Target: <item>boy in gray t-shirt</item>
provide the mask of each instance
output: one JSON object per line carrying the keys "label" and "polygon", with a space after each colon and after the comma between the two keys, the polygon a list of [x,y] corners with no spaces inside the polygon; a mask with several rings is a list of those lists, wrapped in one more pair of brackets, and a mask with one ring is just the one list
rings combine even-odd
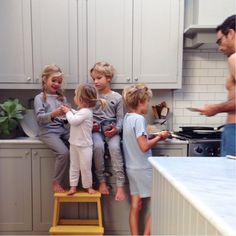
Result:
{"label": "boy in gray t-shirt", "polygon": [[107,103],[107,107],[105,109],[101,109],[98,105],[93,110],[94,123],[93,128],[93,142],[94,147],[93,152],[96,176],[99,182],[99,191],[103,194],[109,194],[109,189],[106,183],[106,179],[104,175],[105,168],[104,161],[104,141],[107,143],[109,150],[111,158],[112,167],[115,173],[117,189],[116,193],[115,200],[120,201],[125,199],[124,185],[125,179],[124,169],[123,158],[120,145],[120,132],[122,127],[123,113],[123,106],[122,97],[119,93],[112,91],[110,87],[110,83],[114,75],[114,68],[108,63],[104,62],[100,62],[95,64],[93,68],[90,71],[91,76],[98,91],[100,98],[105,99]]}

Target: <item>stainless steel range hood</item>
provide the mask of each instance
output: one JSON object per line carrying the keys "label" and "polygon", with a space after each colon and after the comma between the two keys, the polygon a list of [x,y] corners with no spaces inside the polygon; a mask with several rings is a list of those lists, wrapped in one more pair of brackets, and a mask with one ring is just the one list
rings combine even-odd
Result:
{"label": "stainless steel range hood", "polygon": [[205,44],[209,45],[209,47],[217,47],[216,43],[216,26],[210,25],[190,25],[189,27],[184,30],[184,47],[187,48],[197,48]]}
{"label": "stainless steel range hood", "polygon": [[197,48],[202,45],[209,45],[210,48],[217,47],[216,43],[216,33],[215,28],[220,24],[229,16],[236,13],[236,5],[235,0],[185,0],[185,19],[184,26],[185,24],[184,37],[184,48]]}

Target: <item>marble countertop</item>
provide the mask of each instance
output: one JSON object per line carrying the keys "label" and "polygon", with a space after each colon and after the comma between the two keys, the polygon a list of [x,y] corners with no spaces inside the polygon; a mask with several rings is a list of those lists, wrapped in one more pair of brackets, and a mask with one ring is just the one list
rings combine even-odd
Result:
{"label": "marble countertop", "polygon": [[207,219],[210,222],[224,235],[236,235],[236,160],[224,158],[224,157],[219,158],[205,157],[185,157],[181,158],[177,157],[172,157],[168,158],[164,157],[150,157],[149,160],[155,169],[157,169],[185,198],[189,200],[191,204],[195,206]]}

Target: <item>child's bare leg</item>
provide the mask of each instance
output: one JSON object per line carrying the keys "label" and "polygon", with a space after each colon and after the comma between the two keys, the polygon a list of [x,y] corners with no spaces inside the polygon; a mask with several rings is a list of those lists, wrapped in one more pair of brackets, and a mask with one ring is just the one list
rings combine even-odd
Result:
{"label": "child's bare leg", "polygon": [[60,184],[56,181],[54,181],[52,185],[53,185],[53,192],[65,192],[65,191]]}
{"label": "child's bare leg", "polygon": [[131,195],[131,202],[129,218],[129,222],[131,235],[139,235],[139,216],[141,208],[142,201],[138,195]]}
{"label": "child's bare leg", "polygon": [[91,194],[95,194],[96,192],[96,190],[91,187],[89,188],[87,188],[88,193]]}
{"label": "child's bare leg", "polygon": [[118,187],[117,188],[115,199],[117,201],[123,201],[125,199],[126,195],[125,194],[124,187],[122,186]]}
{"label": "child's bare leg", "polygon": [[75,194],[77,189],[76,188],[75,186],[71,186],[69,192],[68,191],[67,195],[71,195]]}
{"label": "child's bare leg", "polygon": [[151,218],[150,214],[148,214],[145,225],[144,234],[145,236],[149,236],[151,232]]}
{"label": "child's bare leg", "polygon": [[99,186],[99,191],[100,193],[105,195],[109,195],[109,190],[107,184],[105,182],[101,182]]}

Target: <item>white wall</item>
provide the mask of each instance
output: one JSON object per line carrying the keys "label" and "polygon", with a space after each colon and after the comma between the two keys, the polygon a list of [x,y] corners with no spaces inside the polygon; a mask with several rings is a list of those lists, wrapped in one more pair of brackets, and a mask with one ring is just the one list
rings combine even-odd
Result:
{"label": "white wall", "polygon": [[186,107],[200,107],[208,103],[218,103],[227,99],[227,93],[225,87],[225,79],[228,73],[227,62],[227,58],[215,49],[200,49],[188,50],[184,50],[183,63],[183,85],[182,89],[173,91],[173,129],[178,130],[180,126],[185,126],[190,125],[194,126],[198,125],[205,126],[218,126],[225,123],[225,118],[226,114],[221,114],[211,117],[202,116],[195,112],[191,112],[186,109]]}

